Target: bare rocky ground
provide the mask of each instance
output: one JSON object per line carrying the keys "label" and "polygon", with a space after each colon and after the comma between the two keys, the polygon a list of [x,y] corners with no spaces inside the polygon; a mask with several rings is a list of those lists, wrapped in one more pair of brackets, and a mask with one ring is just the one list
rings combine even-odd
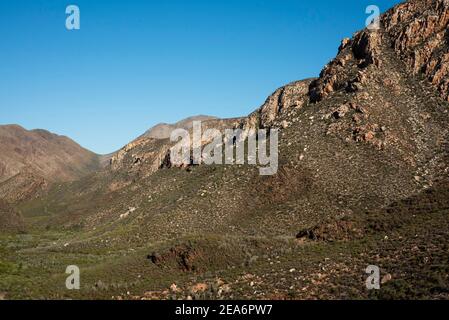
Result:
{"label": "bare rocky ground", "polygon": [[[4,298],[197,299],[241,298],[246,299],[447,299],[449,295],[449,218],[448,96],[449,68],[447,64],[449,8],[443,0],[413,0],[395,7],[382,17],[382,28],[377,31],[364,30],[343,41],[336,58],[324,68],[319,78],[295,82],[277,90],[262,107],[247,117],[224,120],[212,119],[203,123],[208,128],[280,129],[279,170],[275,176],[260,176],[257,168],[249,165],[171,167],[166,165],[169,141],[144,135],[113,155],[107,168],[71,182],[52,184],[46,193],[13,204],[25,219],[27,232],[1,234],[0,239],[0,289]],[[77,264],[81,269],[81,291],[65,290],[65,267]],[[367,265],[378,265],[382,273],[382,290],[368,291],[365,285]]]}

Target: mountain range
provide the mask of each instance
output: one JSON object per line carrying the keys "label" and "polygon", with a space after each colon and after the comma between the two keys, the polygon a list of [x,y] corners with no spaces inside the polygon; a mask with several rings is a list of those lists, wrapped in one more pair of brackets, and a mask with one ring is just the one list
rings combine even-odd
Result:
{"label": "mountain range", "polygon": [[[296,81],[276,90],[262,106],[249,115],[232,119],[218,119],[206,116],[190,118],[173,125],[159,124],[108,157],[101,157],[82,148],[69,139],[40,130],[28,131],[17,126],[0,126],[0,173],[1,223],[8,226],[1,237],[0,268],[0,290],[8,298],[198,299],[314,299],[319,298],[342,299],[449,299],[449,122],[449,8],[445,0],[410,0],[392,8],[381,17],[379,30],[365,29],[342,41],[337,56],[324,67],[318,78]],[[170,132],[176,128],[191,129],[192,120],[203,120],[203,128],[255,130],[260,129],[279,130],[279,170],[275,176],[261,176],[255,165],[192,165],[177,167],[169,164]],[[64,290],[65,266],[79,265],[83,274],[82,290],[75,292]],[[365,269],[370,265],[380,266],[382,290],[367,290]]]}

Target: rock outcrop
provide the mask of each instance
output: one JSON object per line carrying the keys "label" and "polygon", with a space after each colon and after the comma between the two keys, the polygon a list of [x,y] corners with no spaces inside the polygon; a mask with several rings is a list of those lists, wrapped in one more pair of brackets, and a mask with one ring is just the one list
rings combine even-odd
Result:
{"label": "rock outcrop", "polygon": [[277,122],[277,121],[281,115],[287,115],[293,111],[301,108],[308,99],[309,86],[313,79],[307,79],[305,80],[297,81],[280,88],[267,98],[266,102],[258,109],[247,117],[242,120],[241,127],[246,128],[250,128],[263,129],[282,126],[282,123]]}
{"label": "rock outcrop", "polygon": [[[448,46],[449,38],[448,28],[449,20],[449,2],[446,0],[420,0],[406,2],[390,10],[387,14],[383,16],[381,21],[390,42],[395,51],[406,63],[411,71],[415,74],[423,73],[430,82],[437,88],[441,95],[445,100],[449,101],[449,50]],[[418,11],[420,13],[419,17],[415,16]]]}
{"label": "rock outcrop", "polygon": [[344,39],[340,47],[338,56],[322,71],[319,79],[312,84],[310,92],[311,99],[315,102],[321,100],[330,93],[346,87],[350,91],[354,91],[354,83],[360,83],[360,79],[346,79],[341,72],[353,58],[358,60],[358,66],[362,69],[372,64],[379,66],[381,58],[380,54],[382,44],[391,47],[414,75],[423,74],[440,93],[443,98],[449,101],[449,54],[448,41],[449,5],[446,0],[415,0],[406,2],[395,7],[382,16],[379,30],[370,30],[366,29],[357,33],[352,40]]}
{"label": "rock outcrop", "polygon": [[[171,142],[169,138],[152,138],[144,135],[128,144],[111,157],[109,169],[113,172],[122,172],[133,178],[140,177],[140,178],[149,176],[161,168],[166,168],[171,166],[169,157],[170,153],[170,149],[177,142]],[[240,124],[241,118],[231,119],[218,119],[210,117],[193,117],[177,123],[182,125],[172,125],[170,132],[178,128],[188,130],[192,137],[192,125],[193,121],[201,121],[202,128],[202,132],[208,129],[215,129],[220,130],[236,128]],[[202,145],[209,143],[211,140],[201,140]]]}

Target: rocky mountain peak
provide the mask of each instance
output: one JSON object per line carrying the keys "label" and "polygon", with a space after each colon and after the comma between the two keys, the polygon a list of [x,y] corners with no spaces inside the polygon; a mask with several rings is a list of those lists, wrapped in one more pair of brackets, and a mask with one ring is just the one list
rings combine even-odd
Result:
{"label": "rocky mountain peak", "polygon": [[[368,66],[380,67],[382,60],[388,58],[389,49],[397,55],[409,71],[415,75],[424,75],[427,79],[440,93],[445,100],[449,100],[449,52],[448,41],[449,3],[444,0],[412,0],[399,5],[391,9],[380,18],[380,30],[370,30],[366,29],[356,33],[352,39],[343,39],[337,57],[326,66],[320,74],[320,78],[311,85],[310,92],[310,97],[313,102],[319,101],[332,92],[345,88],[349,92],[355,92],[357,86],[363,79],[363,74]],[[357,74],[348,73],[348,64],[354,64],[358,66]],[[371,72],[377,72],[373,68]]]}

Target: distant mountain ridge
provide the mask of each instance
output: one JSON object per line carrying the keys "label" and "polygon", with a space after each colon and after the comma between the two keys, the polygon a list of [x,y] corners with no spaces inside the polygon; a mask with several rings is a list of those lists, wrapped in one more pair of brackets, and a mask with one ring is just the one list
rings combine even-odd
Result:
{"label": "distant mountain ridge", "polygon": [[194,121],[205,121],[217,119],[216,117],[204,115],[196,115],[198,116],[193,116],[179,121],[173,124],[162,123],[158,124],[147,131],[143,135],[143,137],[147,137],[157,139],[166,139],[170,138],[171,132],[176,129],[184,129],[188,130],[192,128]]}
{"label": "distant mountain ridge", "polygon": [[[58,135],[43,129],[27,130],[19,125],[0,125],[0,198],[12,202],[22,201],[36,194],[55,182],[64,182],[76,180],[86,175],[103,169],[109,165],[111,160],[118,152],[114,152],[107,155],[98,155],[82,147],[68,137]],[[188,130],[192,128],[194,121],[202,121],[217,120],[216,116],[198,115],[184,119],[172,124],[161,123],[149,129],[135,141],[148,138],[158,140],[169,139],[171,132],[176,129],[180,128]]]}
{"label": "distant mountain ridge", "polygon": [[48,183],[60,181],[69,181],[77,179],[100,168],[99,156],[92,152],[82,147],[68,137],[57,135],[43,129],[27,130],[18,125],[1,125],[0,130],[0,198],[5,198],[9,200],[16,200],[14,194],[21,194],[24,187],[28,189],[34,185],[44,186]]}

